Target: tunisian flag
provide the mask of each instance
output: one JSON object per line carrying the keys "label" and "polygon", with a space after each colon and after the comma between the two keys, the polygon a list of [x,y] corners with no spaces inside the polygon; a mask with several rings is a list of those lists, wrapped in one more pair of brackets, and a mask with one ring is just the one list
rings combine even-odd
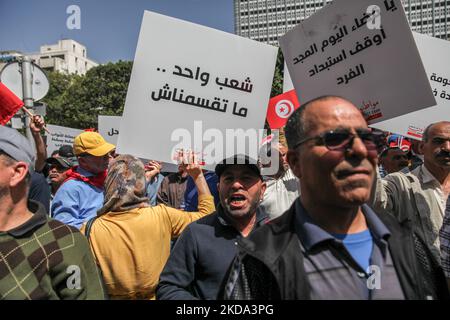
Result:
{"label": "tunisian flag", "polygon": [[274,97],[269,100],[269,105],[267,111],[267,120],[269,125],[271,129],[278,129],[286,125],[287,120],[292,113],[300,106],[297,96],[294,89]]}
{"label": "tunisian flag", "polygon": [[2,83],[0,81],[0,125],[5,125],[15,114],[24,104],[22,100],[21,100],[10,90]]}

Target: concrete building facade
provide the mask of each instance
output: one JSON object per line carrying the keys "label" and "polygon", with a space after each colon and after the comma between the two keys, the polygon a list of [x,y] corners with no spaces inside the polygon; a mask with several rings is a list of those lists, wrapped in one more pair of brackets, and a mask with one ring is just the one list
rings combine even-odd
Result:
{"label": "concrete building facade", "polygon": [[[328,3],[332,2],[332,0],[234,0],[235,33],[241,36],[274,45],[278,45],[278,38]],[[429,35],[444,39],[450,40],[450,0],[401,0],[412,30]]]}
{"label": "concrete building facade", "polygon": [[88,70],[98,65],[99,64],[87,57],[87,50],[85,46],[71,39],[59,40],[57,44],[49,45],[44,45],[40,47],[40,53],[36,54],[28,54],[33,59],[35,63],[45,70],[58,71],[63,73],[84,75]]}

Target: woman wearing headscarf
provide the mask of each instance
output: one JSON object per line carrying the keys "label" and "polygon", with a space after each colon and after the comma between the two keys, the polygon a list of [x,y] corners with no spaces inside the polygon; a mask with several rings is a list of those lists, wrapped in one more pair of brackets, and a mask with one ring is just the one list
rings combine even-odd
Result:
{"label": "woman wearing headscarf", "polygon": [[101,270],[108,293],[111,299],[154,299],[156,286],[161,272],[169,256],[171,239],[178,237],[188,224],[214,211],[215,206],[200,166],[196,164],[185,165],[188,173],[194,180],[199,192],[199,199],[198,212],[186,212],[163,205],[150,207],[148,200],[145,196],[145,175],[143,163],[138,159],[130,155],[121,155],[111,162],[105,182],[104,205],[97,213],[97,218],[86,226],[81,229],[88,237],[92,251]]}

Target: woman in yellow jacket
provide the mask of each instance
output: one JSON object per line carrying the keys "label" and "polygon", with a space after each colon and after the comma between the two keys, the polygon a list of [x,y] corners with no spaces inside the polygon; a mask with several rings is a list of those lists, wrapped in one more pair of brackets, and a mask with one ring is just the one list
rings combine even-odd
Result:
{"label": "woman in yellow jacket", "polygon": [[96,218],[80,229],[88,236],[93,253],[97,263],[101,270],[108,293],[111,299],[154,299],[160,274],[169,256],[171,239],[178,237],[183,230],[189,223],[209,214],[215,210],[214,202],[207,185],[200,166],[195,163],[184,166],[193,179],[198,189],[199,195],[198,212],[186,212],[162,205],[150,207],[145,196],[145,176],[143,163],[138,159],[129,155],[120,155],[110,164],[107,177],[105,181],[104,205],[98,212]]}

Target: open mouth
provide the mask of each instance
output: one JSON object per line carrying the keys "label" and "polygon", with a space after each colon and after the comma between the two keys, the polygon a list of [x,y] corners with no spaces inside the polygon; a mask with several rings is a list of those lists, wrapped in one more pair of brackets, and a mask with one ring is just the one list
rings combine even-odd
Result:
{"label": "open mouth", "polygon": [[233,194],[229,199],[229,203],[231,207],[231,208],[236,209],[242,208],[245,205],[246,201],[247,200],[245,196],[241,194]]}

